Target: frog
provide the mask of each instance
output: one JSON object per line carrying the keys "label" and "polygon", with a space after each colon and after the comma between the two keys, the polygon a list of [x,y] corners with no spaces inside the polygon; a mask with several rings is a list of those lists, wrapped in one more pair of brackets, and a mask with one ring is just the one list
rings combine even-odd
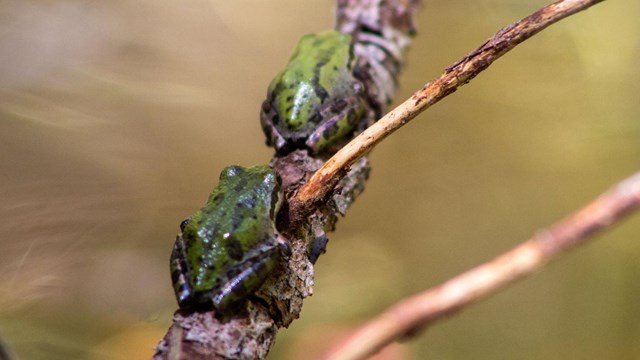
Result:
{"label": "frog", "polygon": [[181,233],[177,237],[171,256],[171,274],[176,298],[181,309],[193,309],[211,306],[217,313],[228,314],[235,310],[251,295],[258,290],[267,278],[290,253],[290,248],[286,240],[276,229],[275,220],[284,198],[280,178],[274,170],[267,165],[259,165],[248,168],[236,165],[226,167],[221,173],[218,184],[211,192],[205,205],[180,224]]}
{"label": "frog", "polygon": [[313,154],[324,154],[339,145],[358,127],[365,113],[364,86],[354,75],[356,70],[352,36],[334,30],[305,35],[301,38],[285,68],[276,75],[269,85],[266,98],[261,107],[261,125],[267,139],[267,145],[275,147],[277,153],[284,155],[298,149],[307,149]]}

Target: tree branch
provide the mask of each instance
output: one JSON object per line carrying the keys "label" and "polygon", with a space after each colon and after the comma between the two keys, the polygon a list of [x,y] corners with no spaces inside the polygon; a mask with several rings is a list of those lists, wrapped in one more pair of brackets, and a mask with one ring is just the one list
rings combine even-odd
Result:
{"label": "tree branch", "polygon": [[584,207],[563,220],[546,229],[540,230],[531,238],[520,245],[488,262],[455,277],[438,286],[403,300],[391,307],[359,329],[340,344],[335,346],[323,359],[329,360],[348,360],[363,359],[395,340],[414,333],[469,304],[485,298],[499,290],[529,275],[539,269],[556,256],[579,245],[586,243],[589,237],[618,222],[640,207],[640,171],[620,183]]}

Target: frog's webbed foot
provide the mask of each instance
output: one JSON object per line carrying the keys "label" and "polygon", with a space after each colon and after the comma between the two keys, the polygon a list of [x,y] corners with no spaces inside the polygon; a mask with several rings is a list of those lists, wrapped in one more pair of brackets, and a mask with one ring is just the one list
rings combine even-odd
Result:
{"label": "frog's webbed foot", "polygon": [[270,141],[267,141],[267,145],[271,145],[274,146],[274,147],[279,154],[285,154],[291,151],[292,150],[290,144],[286,141],[284,137],[277,133],[277,134],[271,142],[273,143],[271,144],[270,143]]}
{"label": "frog's webbed foot", "polygon": [[292,254],[292,250],[288,240],[286,238],[279,234],[277,234],[276,242],[280,252],[280,254],[285,260],[289,258]]}
{"label": "frog's webbed foot", "polygon": [[266,146],[273,146],[277,152],[282,154],[288,152],[289,145],[287,141],[274,126],[270,126],[267,128],[263,126],[263,129],[266,136]]}
{"label": "frog's webbed foot", "polygon": [[326,251],[326,246],[328,242],[328,239],[324,233],[319,236],[313,239],[309,245],[309,250],[308,258],[311,263],[315,264],[320,255],[324,254]]}

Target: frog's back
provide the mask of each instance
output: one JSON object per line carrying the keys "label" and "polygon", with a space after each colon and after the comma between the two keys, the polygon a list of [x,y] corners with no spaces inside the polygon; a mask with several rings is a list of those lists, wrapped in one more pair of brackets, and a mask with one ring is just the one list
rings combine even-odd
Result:
{"label": "frog's back", "polygon": [[351,71],[352,52],[350,35],[334,31],[330,31],[314,34],[308,34],[302,37],[297,46],[285,69],[276,76],[269,86],[269,93],[274,96],[273,102],[283,123],[291,130],[298,130],[305,125],[313,126],[317,119],[312,119],[316,109],[327,99],[346,94],[350,91],[350,82],[344,80],[352,78]]}
{"label": "frog's back", "polygon": [[279,199],[273,195],[279,185],[277,176],[272,169],[265,165],[247,169],[237,166],[228,167],[221,174],[219,183],[210,195],[206,205],[192,216],[182,235],[190,241],[187,255],[189,266],[192,270],[190,282],[195,291],[206,291],[216,286],[216,283],[224,279],[224,275],[228,269],[243,258],[244,254],[251,250],[261,240],[261,234],[272,232],[271,216],[277,209]]}

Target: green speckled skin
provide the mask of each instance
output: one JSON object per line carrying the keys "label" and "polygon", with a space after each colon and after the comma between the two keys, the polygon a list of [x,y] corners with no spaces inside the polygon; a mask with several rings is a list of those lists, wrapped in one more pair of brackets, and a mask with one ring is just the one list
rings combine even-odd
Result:
{"label": "green speckled skin", "polygon": [[261,123],[269,145],[273,145],[279,153],[283,154],[299,148],[307,148],[313,153],[320,153],[353,131],[360,121],[364,112],[364,104],[361,98],[362,85],[353,75],[353,56],[351,36],[334,31],[329,31],[316,34],[309,34],[302,37],[287,65],[271,82],[261,112]]}
{"label": "green speckled skin", "polygon": [[171,258],[172,277],[177,298],[181,309],[211,304],[217,311],[224,313],[235,307],[239,302],[258,289],[272,270],[276,267],[282,254],[287,248],[287,243],[280,239],[275,227],[275,217],[281,205],[282,195],[279,176],[267,164],[248,168],[237,166],[229,166],[222,171],[219,182],[210,195],[205,206],[181,224],[182,233],[177,238]]}

